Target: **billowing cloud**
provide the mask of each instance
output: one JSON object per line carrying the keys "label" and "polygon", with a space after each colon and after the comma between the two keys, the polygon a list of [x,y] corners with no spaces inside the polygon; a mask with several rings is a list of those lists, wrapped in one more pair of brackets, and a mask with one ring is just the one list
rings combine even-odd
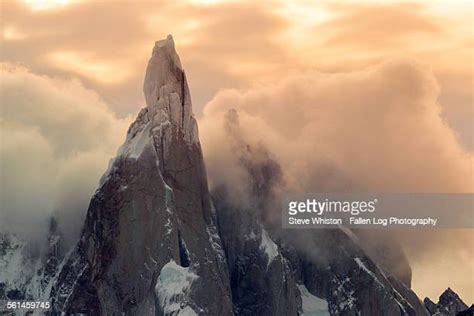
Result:
{"label": "billowing cloud", "polygon": [[415,1],[409,4],[390,0],[373,3],[321,1],[292,1],[274,0],[270,6],[260,2],[224,1],[164,1],[138,2],[80,1],[61,1],[61,5],[42,5],[39,11],[31,1],[11,1],[2,4],[3,20],[2,57],[5,61],[26,63],[34,71],[50,75],[65,74],[79,77],[88,86],[99,92],[102,97],[118,115],[123,116],[136,112],[144,102],[141,89],[145,66],[154,41],[173,33],[193,94],[194,107],[198,117],[204,105],[222,88],[248,88],[255,84],[305,71],[345,71],[364,68],[389,56],[418,58],[433,68],[440,82],[443,112],[455,130],[461,134],[464,147],[473,149],[471,133],[465,113],[472,114],[472,34],[471,2],[461,1],[447,5],[440,1]]}
{"label": "billowing cloud", "polygon": [[[219,93],[206,107],[201,122],[201,133],[209,165],[225,151],[220,148],[226,144],[225,135],[217,132],[227,110],[233,108],[237,110],[240,120],[242,132],[249,143],[263,142],[282,165],[295,185],[315,191],[350,190],[366,190],[409,192],[472,192],[472,180],[469,176],[471,155],[465,152],[459,144],[454,133],[441,116],[441,106],[437,103],[438,87],[433,75],[413,62],[397,61],[387,63],[358,72],[326,75],[317,73],[285,79],[277,84],[246,91],[229,90]],[[222,170],[213,170],[211,176],[211,181],[225,181]],[[341,180],[334,182],[334,176]]]}
{"label": "billowing cloud", "polygon": [[[413,61],[397,60],[371,67],[362,71],[333,74],[315,73],[290,77],[268,86],[245,90],[229,90],[220,92],[206,107],[200,125],[200,133],[211,185],[226,185],[237,197],[236,201],[246,200],[244,172],[232,141],[236,139],[235,133],[227,133],[229,113],[236,113],[239,119],[240,133],[237,138],[255,148],[264,147],[275,161],[281,166],[284,173],[286,189],[307,192],[358,192],[362,191],[383,192],[473,192],[472,169],[472,154],[464,151],[451,127],[443,119],[438,101],[439,88],[433,74]],[[471,261],[465,257],[466,248],[472,249],[472,243],[459,244],[456,240],[467,240],[467,236],[472,237],[472,231],[452,232],[450,242],[445,241],[446,234],[407,234],[403,241],[413,260],[424,260],[425,254],[445,256],[449,250],[448,261],[459,269],[459,273],[451,274],[451,285],[471,297],[473,292],[472,284],[465,283],[465,275],[471,273]],[[435,296],[444,289],[431,287],[428,283],[418,282],[414,286],[423,287],[421,292]],[[420,268],[418,280],[427,277]],[[420,242],[414,242],[408,238],[417,238]]]}
{"label": "billowing cloud", "polygon": [[1,195],[0,230],[13,232],[34,240],[45,233],[48,218],[53,213],[57,215],[64,231],[69,238],[76,236],[81,227],[80,223],[87,209],[88,202],[98,183],[98,179],[105,169],[108,161],[114,154],[116,149],[123,140],[129,119],[119,120],[115,116],[94,92],[83,87],[78,81],[56,79],[32,73],[26,68],[9,64],[2,64],[2,83],[1,87],[2,109],[0,116],[0,128],[1,140],[0,144],[1,168]]}

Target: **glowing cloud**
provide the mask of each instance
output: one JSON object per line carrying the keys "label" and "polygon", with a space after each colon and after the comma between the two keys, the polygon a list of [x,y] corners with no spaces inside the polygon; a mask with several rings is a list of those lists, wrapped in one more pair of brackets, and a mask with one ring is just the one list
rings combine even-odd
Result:
{"label": "glowing cloud", "polygon": [[103,84],[114,84],[119,83],[125,80],[129,73],[122,65],[104,61],[92,59],[85,54],[69,51],[60,51],[49,54],[48,59],[49,63],[54,67],[56,67],[62,70],[69,71],[93,80]]}
{"label": "glowing cloud", "polygon": [[79,0],[23,0],[21,1],[25,4],[31,9],[35,11],[41,11],[45,10],[56,9],[70,5],[70,4],[79,2]]}

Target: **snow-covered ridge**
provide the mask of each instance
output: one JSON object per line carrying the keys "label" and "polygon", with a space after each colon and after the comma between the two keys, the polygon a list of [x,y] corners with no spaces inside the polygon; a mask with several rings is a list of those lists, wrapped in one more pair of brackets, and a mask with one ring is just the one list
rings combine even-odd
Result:
{"label": "snow-covered ridge", "polygon": [[26,243],[19,239],[15,236],[10,234],[2,234],[0,237],[0,283],[3,283],[7,289],[23,289],[30,280],[37,270],[36,262],[30,256],[28,252]]}
{"label": "snow-covered ridge", "polygon": [[125,156],[136,159],[140,157],[145,147],[151,142],[149,141],[150,135],[150,125],[148,125],[136,134],[132,136],[129,133],[125,142],[119,149],[117,153],[118,156]]}
{"label": "snow-covered ridge", "polygon": [[[362,270],[374,279],[374,281],[382,288],[386,286],[378,279],[378,278],[374,272],[367,268],[367,267],[361,259],[355,256],[354,260],[357,264],[361,270]],[[399,306],[401,310],[405,311],[405,306],[401,303],[403,303],[413,308],[409,302],[397,291],[393,288],[394,299],[395,301]]]}
{"label": "snow-covered ridge", "polygon": [[278,250],[278,246],[275,244],[266,231],[262,226],[261,231],[261,243],[259,249],[263,251],[267,257],[268,261],[267,262],[267,270],[272,262],[279,254]]}
{"label": "snow-covered ridge", "polygon": [[373,278],[376,283],[382,287],[384,287],[384,285],[382,283],[374,273],[369,269],[366,266],[360,258],[357,257],[353,259],[357,264],[361,270],[362,270]]}
{"label": "snow-covered ridge", "polygon": [[[46,258],[40,254],[35,254],[34,246],[30,243],[17,237],[13,234],[0,234],[0,290],[3,286],[5,291],[17,291],[19,295],[24,296],[24,299],[33,298],[38,299],[42,298],[47,299],[50,293],[52,285],[57,277],[57,270],[45,271]],[[58,242],[55,237],[50,243]]]}

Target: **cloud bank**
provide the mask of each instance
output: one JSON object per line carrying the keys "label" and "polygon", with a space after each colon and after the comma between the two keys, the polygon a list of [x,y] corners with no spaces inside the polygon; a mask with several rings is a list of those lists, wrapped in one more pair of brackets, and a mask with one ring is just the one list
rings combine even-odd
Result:
{"label": "cloud bank", "polygon": [[463,150],[454,133],[441,116],[441,108],[437,101],[439,91],[434,76],[411,61],[395,61],[375,66],[363,71],[337,74],[324,74],[318,73],[285,79],[277,84],[244,91],[230,90],[222,91],[206,106],[200,127],[207,164],[212,166],[209,171],[212,182],[224,182],[229,180],[226,165],[220,166],[220,161],[233,161],[227,134],[222,133],[224,117],[229,109],[235,109],[239,116],[242,137],[252,146],[262,142],[276,158],[286,172],[289,181],[295,189],[314,191],[338,191],[351,190],[401,192],[472,192],[471,165],[472,155]]}
{"label": "cloud bank", "polygon": [[61,226],[67,237],[74,238],[79,232],[90,198],[96,187],[100,176],[106,168],[107,163],[123,140],[129,119],[118,120],[94,92],[83,87],[78,81],[58,79],[35,74],[20,65],[2,64],[2,81],[0,93],[2,98],[2,110],[0,114],[1,191],[0,231],[10,231],[32,240],[44,235],[48,225],[47,220],[52,213],[58,217]]}
{"label": "cloud bank", "polygon": [[461,137],[463,145],[472,151],[472,89],[473,83],[472,60],[473,41],[472,22],[472,3],[465,1],[450,2],[414,0],[409,3],[392,1],[294,1],[274,0],[270,6],[258,1],[179,1],[161,0],[158,4],[151,1],[125,2],[91,1],[69,1],[63,5],[50,5],[38,11],[30,1],[4,1],[2,5],[4,33],[0,35],[2,46],[2,58],[7,61],[25,63],[32,69],[48,75],[66,74],[77,77],[100,94],[117,115],[136,114],[136,104],[145,105],[141,91],[144,68],[154,41],[173,33],[192,90],[195,113],[200,117],[202,108],[221,88],[248,88],[258,83],[306,71],[322,70],[330,72],[360,70],[387,58],[408,56],[424,62],[431,66],[442,87],[440,98],[446,118]]}
{"label": "cloud bank", "polygon": [[[200,122],[200,133],[211,186],[224,185],[237,196],[236,201],[245,201],[249,199],[245,190],[246,177],[234,145],[237,138],[254,148],[263,147],[280,166],[284,174],[285,189],[306,192],[473,192],[472,169],[472,154],[465,151],[451,128],[444,120],[441,114],[441,107],[437,101],[440,92],[434,76],[430,71],[409,60],[393,60],[359,71],[332,74],[314,73],[290,77],[274,84],[246,90],[222,90],[204,109],[204,115]],[[413,260],[425,260],[414,274],[420,279],[428,277],[422,270],[435,255],[443,256],[450,252],[443,267],[449,269],[448,264],[458,266],[460,277],[452,280],[449,285],[460,288],[472,298],[473,289],[464,276],[472,274],[470,261],[466,259],[466,251],[472,250],[472,242],[458,243],[472,238],[472,231],[450,231],[450,239],[446,240],[447,233],[399,234]],[[228,132],[229,117],[239,115],[240,135]],[[414,282],[425,287],[419,293],[441,293],[442,289],[428,289],[428,282]]]}

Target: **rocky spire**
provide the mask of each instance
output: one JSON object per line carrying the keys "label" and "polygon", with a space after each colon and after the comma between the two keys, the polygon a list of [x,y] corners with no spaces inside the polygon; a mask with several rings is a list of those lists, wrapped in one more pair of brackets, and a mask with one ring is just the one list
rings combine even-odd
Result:
{"label": "rocky spire", "polygon": [[185,74],[175,50],[172,37],[168,35],[166,39],[156,42],[146,71],[144,90],[147,105],[139,114],[128,130],[126,140],[111,163],[90,203],[80,241],[64,265],[57,281],[51,292],[53,311],[66,313],[85,312],[92,315],[112,315],[124,313],[128,315],[194,315],[198,314],[219,315],[232,315],[232,305],[228,272],[220,240],[212,214],[204,163],[197,133],[197,124],[192,112],[191,101]]}
{"label": "rocky spire", "polygon": [[193,115],[190,95],[185,73],[182,68],[180,60],[175,50],[175,46],[172,36],[169,34],[167,38],[156,42],[150,59],[147,67],[144,85],[144,90],[145,98],[150,117],[158,126],[167,121],[179,130],[188,142],[198,142],[197,125]]}
{"label": "rocky spire", "polygon": [[125,142],[119,149],[116,158],[111,161],[108,169],[101,180],[101,184],[108,178],[117,158],[123,157],[137,159],[149,148],[158,155],[157,160],[163,172],[172,142],[183,140],[186,145],[199,145],[199,140],[197,123],[193,113],[190,95],[185,73],[181,65],[180,59],[176,52],[173,37],[169,34],[167,38],[156,42],[147,66],[143,89],[147,106],[141,110],[136,119],[129,128]]}

